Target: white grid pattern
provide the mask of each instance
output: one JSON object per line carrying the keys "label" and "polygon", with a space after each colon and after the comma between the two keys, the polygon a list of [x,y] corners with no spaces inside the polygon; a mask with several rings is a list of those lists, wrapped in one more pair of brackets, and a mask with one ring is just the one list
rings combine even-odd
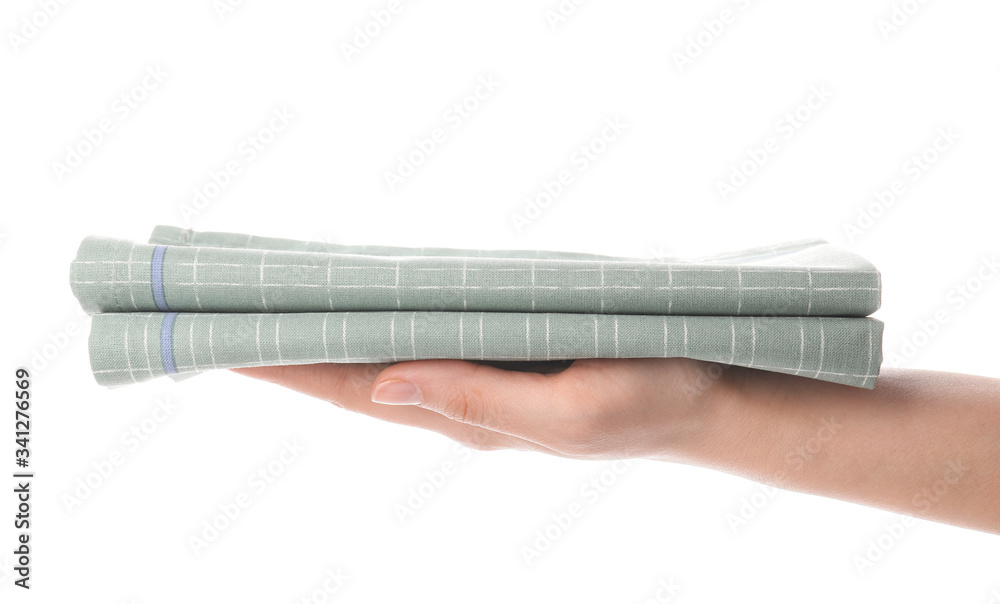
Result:
{"label": "white grid pattern", "polygon": [[[259,303],[245,308],[249,311],[384,310],[381,295],[370,296],[365,292],[395,289],[394,310],[420,308],[428,293],[446,290],[462,291],[462,306],[435,309],[490,311],[494,292],[513,295],[524,290],[524,307],[507,307],[510,311],[569,312],[604,312],[613,298],[615,311],[647,314],[674,313],[677,301],[686,301],[682,314],[689,314],[708,303],[704,314],[768,315],[768,310],[759,307],[768,292],[782,292],[791,296],[782,315],[811,314],[816,292],[838,296],[839,303],[825,301],[825,311],[850,316],[856,311],[836,312],[838,304],[854,304],[853,299],[868,312],[878,304],[879,273],[846,251],[817,262],[841,263],[845,266],[796,266],[794,253],[814,243],[779,249],[786,255],[753,265],[743,263],[748,254],[729,254],[728,265],[678,262],[656,263],[627,259],[577,260],[453,257],[419,258],[201,247],[170,247],[164,258],[164,273],[177,274],[170,266],[191,267],[191,280],[166,281],[172,311],[189,312],[195,310],[227,311],[228,300],[238,299],[248,286],[259,288]],[[88,256],[85,243],[76,262],[72,284],[83,297],[104,287],[119,288],[127,292],[132,310],[155,310],[144,291],[149,283],[133,274],[132,266],[149,262],[134,259],[138,250],[149,251],[152,247],[129,242],[128,260],[118,258],[122,240],[102,240]],[[258,263],[256,282],[222,278],[222,269],[245,267],[251,258]],[[676,282],[674,273],[720,275],[721,283]],[[327,292],[321,308],[283,306],[312,298],[311,290]],[[586,308],[585,298],[560,296],[559,291],[582,292],[597,291],[595,308]],[[511,276],[488,284],[470,279],[470,275],[487,271]],[[436,278],[431,283],[404,276],[427,272],[455,276]],[[597,276],[597,283],[575,282],[558,273]],[[855,283],[814,282],[818,273]],[[645,284],[628,283],[627,274],[646,273]],[[773,280],[781,275],[798,275],[801,285]],[[114,290],[115,308],[97,308],[104,311],[120,311],[118,289]],[[338,278],[336,272],[357,273],[360,280]],[[541,309],[537,292],[553,292]],[[86,269],[110,264],[111,275]],[[746,283],[750,273],[772,282]],[[585,307],[559,308],[565,299]],[[668,293],[665,298],[643,295],[643,291]],[[277,290],[302,290],[302,297],[285,291],[276,297]],[[267,275],[284,276],[292,271],[291,278],[267,280]],[[124,278],[116,271],[120,265],[128,270]],[[111,259],[98,257],[110,247]],[[388,283],[377,274],[390,273]],[[212,306],[206,306],[207,287]],[[334,296],[334,290],[347,292],[343,296]],[[663,274],[667,284],[655,282]],[[539,283],[539,274],[551,275]],[[246,275],[239,271],[227,271],[234,275]]]}
{"label": "white grid pattern", "polygon": [[[234,354],[247,366],[332,361],[328,324],[332,314],[341,319],[342,362],[393,362],[401,360],[398,323],[410,314],[410,358],[430,358],[444,350],[453,358],[552,360],[566,358],[567,346],[579,346],[582,333],[576,321],[590,319],[550,312],[554,300],[593,300],[594,308],[567,312],[637,312],[628,304],[651,299],[671,313],[680,301],[685,311],[698,304],[733,305],[719,315],[754,313],[770,291],[787,300],[792,318],[776,327],[768,317],[711,317],[663,316],[662,356],[708,356],[715,361],[839,381],[868,386],[877,375],[882,343],[875,336],[875,322],[862,319],[804,319],[822,299],[824,313],[855,297],[876,303],[882,282],[876,270],[846,251],[813,265],[797,265],[796,252],[814,244],[760,248],[751,253],[716,257],[715,264],[653,263],[627,259],[564,260],[540,257],[450,257],[376,256],[238,249],[202,246],[168,248],[162,271],[172,307],[177,299],[186,330],[175,325],[174,348],[190,355],[191,365],[177,365],[178,372],[197,371],[208,367],[232,367]],[[117,240],[97,240],[90,256],[83,245],[70,277],[78,297],[114,301],[108,310],[152,311],[149,269],[152,246]],[[95,374],[113,376],[115,380],[141,381],[163,370],[153,361],[150,345],[159,359],[160,312],[145,313],[142,341],[145,368],[133,362],[138,342],[134,312],[117,327],[116,339],[124,344],[124,355],[99,352],[98,357],[125,367],[94,367]],[[635,332],[635,315],[594,315],[594,358],[643,350],[655,357],[661,346],[649,351],[648,334]],[[192,314],[194,310],[222,310],[233,299],[273,314],[256,316],[252,337],[214,341],[217,329],[232,330],[231,313]],[[448,310],[478,312],[478,355],[466,348],[466,315],[460,312],[419,314],[410,311],[438,291],[461,291],[461,306],[453,296]],[[318,294],[321,350],[304,355],[313,336],[303,332],[299,320],[312,309],[294,309],[302,314],[281,314],[289,300],[310,300]],[[341,305],[359,300],[388,301],[389,321],[378,323],[359,307],[349,334],[349,314]],[[504,300],[512,317],[520,312],[524,331],[523,349],[514,345],[506,319],[484,307],[485,301]],[[530,310],[545,314],[545,348],[541,352],[539,328],[532,341]],[[614,351],[601,351],[601,324],[613,331]],[[717,341],[720,325],[703,332],[706,321],[728,319],[730,330]],[[855,358],[842,354],[846,332],[859,352]],[[273,335],[261,333],[263,320],[275,320]],[[670,331],[679,326],[684,339],[671,345]],[[847,332],[840,322],[832,332],[829,321],[857,321]],[[435,327],[417,334],[417,317]],[[749,350],[737,355],[737,340],[749,340]],[[257,280],[241,281],[242,276],[252,274],[247,268],[256,268]],[[591,295],[560,296],[559,292],[595,292]],[[459,337],[449,344],[446,337],[457,327]],[[868,356],[859,354],[867,337]],[[572,358],[587,357],[576,347]],[[638,311],[638,315],[661,314],[657,311]],[[797,360],[794,355],[793,336],[798,342]],[[806,354],[806,348],[819,351],[815,357]]]}
{"label": "white grid pattern", "polygon": [[[232,361],[233,354],[242,347],[238,340],[227,340],[220,351],[214,340],[215,323],[221,319],[230,320],[238,315],[212,314],[207,322],[198,322],[199,314],[181,313],[175,322],[174,347],[189,351],[192,364],[176,366],[181,373],[203,370],[206,366],[197,364],[200,342],[206,341],[213,368],[293,363],[330,362],[327,326],[331,313],[293,315],[253,314],[253,357],[243,353]],[[729,317],[730,329],[727,337],[699,353],[698,358],[747,366],[797,375],[805,372],[806,318],[772,319],[762,325],[754,316],[742,322],[738,331],[736,318]],[[878,349],[875,331],[878,321],[863,319],[817,319],[808,319],[820,332],[818,364],[807,369],[815,378],[830,379],[867,387],[877,376],[878,371],[872,371]],[[143,381],[142,371],[153,377],[164,370],[152,362],[151,349],[159,352],[159,341],[150,336],[150,328],[164,322],[165,313],[127,313],[100,316],[118,320],[116,340],[123,343],[124,352],[123,367],[94,367],[96,375],[116,375],[128,382]],[[341,337],[344,353],[341,362],[384,362],[399,359],[396,324],[401,313],[392,312],[387,335],[391,348],[380,354],[376,345],[371,355],[352,354],[351,350],[364,343],[371,344],[372,330],[378,326],[370,321],[380,313],[357,313],[361,327],[358,337],[349,337],[347,326],[350,313],[338,313],[342,324]],[[830,321],[838,322],[839,334],[849,325],[855,326],[850,336],[854,342],[867,344],[868,355],[855,355],[857,372],[825,367],[827,346],[844,346],[844,340],[830,341],[828,335]],[[663,317],[655,317],[663,326],[662,356],[689,356],[688,341],[691,321],[698,321],[702,329],[716,319],[707,317]],[[323,356],[286,357],[280,341],[288,337],[299,340],[316,331],[303,332],[303,324],[295,324],[288,333],[282,328],[285,321],[293,322],[311,315],[322,321]],[[650,317],[592,315],[589,320],[594,323],[594,358],[600,358],[599,331],[602,320],[614,330],[615,357],[621,357],[622,320],[639,321],[629,326],[629,343],[636,345],[636,334],[647,330]],[[554,327],[553,318],[576,325],[589,319],[583,315],[564,315],[545,313],[546,345],[543,358],[549,360],[566,358],[564,328],[575,332],[579,327]],[[766,329],[772,339],[790,325],[796,325],[799,345],[797,366],[773,362],[783,355],[791,361],[787,344],[776,344],[769,349],[760,349],[757,332]],[[509,350],[500,356],[508,359],[541,360],[531,347],[531,313],[520,313],[525,329],[524,351]],[[465,346],[465,313],[423,313],[437,321],[456,319],[460,335],[455,358],[470,358]],[[478,336],[480,343],[479,357],[484,359],[485,317],[492,316],[491,321],[518,317],[518,313],[506,314],[479,313]],[[270,319],[275,319],[274,332],[275,359],[264,355],[262,325]],[[681,350],[672,349],[669,342],[669,322],[679,318],[684,338]],[[736,355],[735,343],[744,328],[749,331],[750,355],[742,360]],[[142,344],[138,346],[131,336],[134,318],[142,319]],[[417,359],[415,325],[418,312],[410,312],[412,356]],[[142,368],[132,364],[132,350],[141,347],[146,361]],[[553,355],[554,336],[558,334],[561,348]],[[427,343],[441,346],[440,338],[431,337]],[[444,333],[442,323],[435,326],[434,333]],[[220,352],[228,359],[220,363],[216,355]],[[657,356],[651,350],[642,356]],[[95,321],[95,328],[101,328],[100,321]],[[636,332],[637,325],[648,325]],[[186,329],[177,328],[186,321]]]}

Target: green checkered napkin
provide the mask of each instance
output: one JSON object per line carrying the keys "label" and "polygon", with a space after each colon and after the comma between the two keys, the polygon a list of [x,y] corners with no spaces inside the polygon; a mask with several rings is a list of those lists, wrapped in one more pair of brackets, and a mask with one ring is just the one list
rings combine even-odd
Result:
{"label": "green checkered napkin", "polygon": [[216,368],[328,362],[383,362],[441,358],[532,361],[589,358],[685,357],[783,372],[872,389],[881,363],[882,322],[867,317],[880,302],[880,273],[863,258],[822,241],[805,241],[688,261],[656,261],[557,252],[519,251],[508,252],[336,245],[157,227],[148,244],[96,237],[85,238],[71,267],[72,289],[86,311],[95,313],[90,340],[91,366],[99,383],[112,386]]}

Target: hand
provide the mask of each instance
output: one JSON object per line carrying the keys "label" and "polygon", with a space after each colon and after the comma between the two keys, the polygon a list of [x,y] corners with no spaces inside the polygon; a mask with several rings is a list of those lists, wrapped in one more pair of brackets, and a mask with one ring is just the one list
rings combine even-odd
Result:
{"label": "hand", "polygon": [[478,450],[512,449],[537,451],[565,457],[588,459],[617,459],[639,457],[673,460],[686,459],[697,445],[705,420],[715,403],[730,395],[722,366],[688,359],[577,360],[561,372],[549,374],[508,370],[464,361],[412,361],[390,365],[326,364],[236,369],[238,373],[272,382],[376,418],[433,430]]}
{"label": "hand", "polygon": [[783,488],[842,499],[1000,534],[1000,438],[1000,380],[966,375],[907,370],[884,370],[874,391],[794,376],[685,359],[578,360],[561,372],[549,374],[514,371],[463,361],[416,361],[387,365],[345,365],[329,364],[238,369],[241,374],[270,381],[380,419],[437,431],[476,450],[519,449],[581,459],[647,458],[706,466]]}

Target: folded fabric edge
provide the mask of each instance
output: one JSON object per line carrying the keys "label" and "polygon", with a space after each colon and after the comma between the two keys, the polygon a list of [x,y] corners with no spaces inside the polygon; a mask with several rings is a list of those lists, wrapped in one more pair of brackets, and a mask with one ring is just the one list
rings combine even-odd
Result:
{"label": "folded fabric edge", "polygon": [[[474,250],[455,248],[414,248],[335,244],[320,242],[264,237],[227,232],[201,232],[168,225],[156,225],[150,236],[148,243],[184,246],[222,247],[233,249],[260,249],[294,251],[313,251],[335,253],[340,249],[345,253],[414,256],[439,254],[426,254],[425,250],[432,249],[445,256],[464,257],[482,257],[484,253],[501,257],[518,257],[524,254],[537,254],[539,258],[560,259],[584,259],[635,262],[671,262],[689,264],[710,264],[757,261],[789,254],[813,247],[832,244],[822,238],[808,238],[723,252],[699,257],[660,256],[653,258],[643,258],[599,255],[581,252],[567,252],[524,250]],[[378,250],[392,250],[396,254],[386,254]]]}
{"label": "folded fabric edge", "polygon": [[817,238],[809,238],[805,239],[792,240],[771,245],[754,246],[749,248],[728,251],[690,258],[688,262],[695,262],[712,264],[740,260],[744,262],[789,254],[805,249],[822,245],[831,245],[828,240]]}
{"label": "folded fabric edge", "polygon": [[[175,256],[168,250],[176,250],[185,257],[194,254],[196,259],[200,247],[140,244],[131,241],[92,236],[84,239],[71,266],[70,277],[73,292],[87,313],[168,310],[189,311],[202,309],[200,302],[196,309],[167,303],[170,292],[163,291],[171,282],[163,277],[166,270],[171,269],[176,275],[179,268],[169,261]],[[805,292],[809,293],[809,305],[814,311],[810,316],[865,316],[877,310],[881,303],[881,275],[871,264],[865,273],[851,268],[821,269],[825,280],[842,279],[841,275],[867,280],[869,292],[862,302],[844,292],[832,292],[840,295],[835,303],[826,298],[827,310],[817,310],[812,301],[813,273],[808,266],[775,266],[742,268],[744,276],[751,270],[767,273],[795,273],[799,275],[799,304],[805,307]],[[602,287],[604,267],[613,270],[652,270],[665,283],[671,269],[697,270],[701,265],[689,263],[674,263],[653,264],[632,260],[623,262],[626,267],[609,260],[602,264]],[[363,255],[316,252],[281,251],[287,262],[318,266],[332,262],[332,257],[349,258],[351,262],[361,262]],[[545,262],[551,267],[561,267],[563,262],[576,262],[589,267],[588,261],[563,259],[506,259],[527,271],[530,266],[532,273],[531,291],[534,291],[534,267]],[[242,248],[228,252],[246,259],[233,261],[252,265],[263,264],[264,251]],[[372,263],[407,262],[410,267],[415,262],[431,263],[426,259],[371,256],[362,261]],[[495,258],[468,259],[468,264],[474,271],[477,264],[487,270],[500,260]],[[709,314],[723,316],[729,314],[718,309],[708,310],[689,308],[687,314]],[[661,309],[647,303],[645,308],[628,309],[639,313],[659,313]],[[326,304],[316,303],[300,310],[316,312],[327,310]],[[731,314],[757,314],[770,309],[751,309],[744,305],[744,313],[733,310]],[[781,314],[788,317],[808,313],[803,309],[786,309]],[[450,257],[449,262],[465,270],[466,259]],[[554,311],[593,312],[592,308],[581,307],[572,309],[544,309]],[[197,284],[187,283],[182,294],[190,298]],[[730,277],[735,282],[739,267],[729,267]],[[212,310],[223,313],[232,309],[215,306]],[[809,276],[808,286],[804,281],[807,272]],[[376,308],[366,308],[366,310],[387,310]],[[734,297],[733,306],[739,307]],[[496,310],[482,307],[478,310]],[[618,296],[627,295],[617,291]],[[219,284],[234,286],[239,284]]]}
{"label": "folded fabric edge", "polygon": [[148,240],[148,244],[156,244],[177,245],[181,246],[186,245],[195,232],[194,230],[168,225],[156,225],[153,230]]}
{"label": "folded fabric edge", "polygon": [[[721,321],[706,317],[671,317],[632,315],[577,315],[510,313],[431,313],[318,313],[235,315],[211,315],[167,313],[113,313],[97,315],[92,324],[89,344],[91,367],[97,383],[110,387],[145,381],[165,375],[183,377],[210,369],[316,363],[384,363],[429,359],[454,359],[508,361],[569,360],[591,358],[664,358],[683,357],[797,375],[869,389],[874,388],[882,360],[883,323],[876,319],[734,317]],[[519,336],[513,333],[523,325],[525,332]],[[662,326],[663,336],[651,337]]]}
{"label": "folded fabric edge", "polygon": [[[74,257],[70,264],[70,290],[88,316],[104,312],[114,312],[124,309],[118,297],[120,284],[133,282],[133,278],[140,279],[139,275],[133,276],[133,266],[149,267],[152,263],[151,255],[135,254],[139,244],[126,240],[96,236],[87,236],[79,243]],[[124,243],[130,251],[125,261],[118,260],[118,253]],[[102,267],[96,272],[84,273],[84,267],[97,266]],[[120,264],[126,265],[119,275]],[[152,288],[152,281],[145,277]],[[92,288],[97,294],[90,292]]]}
{"label": "folded fabric edge", "polygon": [[[356,253],[365,254],[363,250],[368,246],[354,246],[262,237],[225,232],[201,232],[168,225],[155,225],[148,243],[182,246],[223,247],[233,249],[263,249],[287,251],[311,251],[323,253],[334,253],[339,249],[344,253]],[[555,260],[561,259],[576,260],[586,259],[613,262],[665,263],[691,265],[715,265],[729,263],[750,263],[782,256],[824,245],[839,250],[840,248],[821,238],[806,238],[770,245],[758,246],[697,257],[663,256],[651,258],[638,258],[567,252],[541,252],[542,256]],[[875,273],[879,286],[877,300],[869,315],[881,307],[881,274],[870,261],[848,250],[841,250],[855,258],[864,267],[863,272]],[[464,253],[481,256],[484,250],[470,250],[434,248],[451,252],[448,256],[459,257]],[[398,254],[404,256],[414,255],[418,248],[390,248]],[[517,251],[491,250],[498,257],[516,257]],[[767,265],[774,271],[795,271],[796,267],[784,267]],[[839,272],[850,274],[858,272],[858,268],[843,268]],[[202,241],[194,246],[190,243],[199,236]],[[827,267],[824,272],[834,273],[837,269]]]}
{"label": "folded fabric edge", "polygon": [[605,255],[583,252],[567,252],[547,250],[497,250],[432,247],[415,248],[380,245],[354,245],[276,238],[226,232],[201,232],[168,225],[156,225],[147,243],[185,247],[201,247],[318,253],[362,255],[382,257],[421,257],[518,258],[560,260],[635,261],[634,258]]}

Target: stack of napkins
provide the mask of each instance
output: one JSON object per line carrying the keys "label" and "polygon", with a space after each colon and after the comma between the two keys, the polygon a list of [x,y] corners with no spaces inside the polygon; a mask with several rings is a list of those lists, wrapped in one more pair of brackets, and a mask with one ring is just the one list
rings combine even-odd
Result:
{"label": "stack of napkins", "polygon": [[460,359],[498,361],[535,361],[598,358],[685,357],[797,375],[873,389],[881,362],[882,322],[868,317],[880,305],[880,274],[867,260],[820,240],[802,241],[687,261],[648,260],[541,251],[493,251],[336,245],[221,233],[203,233],[157,226],[148,244],[98,237],[85,238],[71,267],[71,287],[85,311],[94,314],[89,344],[92,369],[99,384],[116,386],[166,375],[182,376],[209,369],[293,364],[392,362],[419,359]]}

